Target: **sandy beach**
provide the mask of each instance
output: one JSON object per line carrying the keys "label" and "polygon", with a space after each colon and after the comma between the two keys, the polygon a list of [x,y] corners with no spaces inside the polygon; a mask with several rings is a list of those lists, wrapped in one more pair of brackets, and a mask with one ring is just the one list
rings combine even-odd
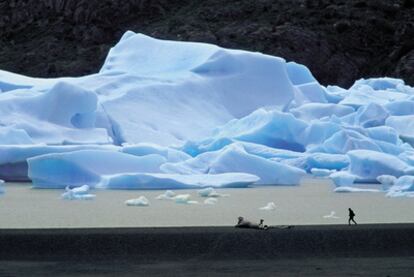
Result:
{"label": "sandy beach", "polygon": [[0,229],[0,276],[190,276],[354,276],[412,276],[414,269],[414,239],[414,224],[365,224],[357,226],[333,225],[320,225],[294,226],[290,228],[273,228],[266,231],[228,227],[99,228],[61,229]]}
{"label": "sandy beach", "polygon": [[[219,197],[216,205],[204,205],[205,198],[199,197],[196,190],[175,190],[177,194],[189,194],[199,204],[178,204],[168,200],[156,200],[155,198],[164,191],[95,190],[96,200],[79,200],[73,201],[63,200],[59,197],[64,190],[50,190],[32,189],[29,183],[9,183],[5,185],[6,193],[0,196],[0,228],[82,228],[105,227],[146,227],[191,226],[230,226],[234,225],[238,216],[243,216],[254,221],[263,218],[266,224],[275,225],[342,224],[347,223],[347,207],[352,207],[357,214],[356,219],[358,223],[414,223],[414,202],[414,198],[387,198],[383,192],[373,193],[366,192],[350,193],[333,193],[334,186],[328,180],[314,179],[308,179],[301,186],[287,187],[274,186],[243,189],[217,189],[219,193],[229,195],[225,197]],[[130,207],[125,205],[125,200],[138,197],[142,195],[146,196],[150,203],[149,207]],[[264,206],[269,202],[274,202],[277,208],[272,211],[265,211],[258,209]],[[323,218],[335,210],[337,218]],[[365,185],[370,188],[379,188],[375,185]]]}

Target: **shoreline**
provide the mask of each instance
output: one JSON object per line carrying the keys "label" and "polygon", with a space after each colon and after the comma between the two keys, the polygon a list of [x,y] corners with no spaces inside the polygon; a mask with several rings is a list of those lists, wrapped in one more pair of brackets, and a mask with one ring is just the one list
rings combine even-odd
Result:
{"label": "shoreline", "polygon": [[267,231],[250,229],[240,229],[232,227],[190,227],[126,228],[93,228],[53,229],[0,229],[0,260],[64,260],[68,259],[81,260],[120,259],[137,258],[141,261],[170,261],[188,259],[211,260],[245,260],[318,257],[322,258],[339,257],[405,257],[414,256],[414,224],[363,224],[355,226],[341,225],[301,225],[288,228],[275,226]]}

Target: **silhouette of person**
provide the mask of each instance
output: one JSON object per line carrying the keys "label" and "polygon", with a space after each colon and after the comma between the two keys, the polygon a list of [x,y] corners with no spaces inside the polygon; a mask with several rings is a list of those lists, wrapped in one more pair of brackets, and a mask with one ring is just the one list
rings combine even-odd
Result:
{"label": "silhouette of person", "polygon": [[348,224],[351,225],[351,221],[356,225],[357,225],[356,221],[354,219],[355,215],[354,211],[350,208],[348,209],[349,211],[349,217]]}
{"label": "silhouette of person", "polygon": [[260,222],[258,226],[260,230],[261,229],[267,230],[268,229],[268,225],[264,225],[264,220],[262,219],[260,219]]}

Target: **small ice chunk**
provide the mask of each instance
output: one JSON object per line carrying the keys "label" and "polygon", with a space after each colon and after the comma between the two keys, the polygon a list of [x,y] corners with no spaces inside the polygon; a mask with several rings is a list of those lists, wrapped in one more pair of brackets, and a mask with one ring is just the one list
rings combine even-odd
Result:
{"label": "small ice chunk", "polygon": [[337,219],[340,217],[336,216],[336,212],[334,211],[330,211],[332,212],[328,215],[324,215],[323,218],[329,219],[333,218],[331,219]]}
{"label": "small ice chunk", "polygon": [[361,188],[346,186],[340,186],[336,188],[335,187],[334,192],[348,193],[346,192],[380,192],[380,190],[376,189],[371,189]]}
{"label": "small ice chunk", "polygon": [[4,194],[5,192],[5,188],[4,190],[3,184],[6,182],[4,180],[0,180],[0,194]]}
{"label": "small ice chunk", "polygon": [[79,187],[76,187],[72,189],[68,186],[65,188],[65,191],[70,191],[75,194],[87,194],[89,192],[90,188],[88,185],[83,185]]}
{"label": "small ice chunk", "polygon": [[218,201],[217,198],[210,197],[204,200],[204,204],[210,205],[214,205],[217,204]]}
{"label": "small ice chunk", "polygon": [[198,201],[194,200],[190,200],[186,203],[189,204],[198,204]]}
{"label": "small ice chunk", "polygon": [[226,197],[230,196],[228,194],[224,194],[218,193],[215,189],[211,187],[209,187],[199,190],[198,191],[199,196],[202,197]]}
{"label": "small ice chunk", "polygon": [[96,198],[96,195],[92,194],[76,194],[71,191],[67,191],[61,195],[61,198],[65,200],[92,200]]}
{"label": "small ice chunk", "polygon": [[65,191],[61,196],[61,198],[65,200],[91,200],[95,199],[96,195],[92,194],[89,194],[90,188],[88,185],[84,185],[82,186],[73,188],[71,189],[68,185],[65,189]]}
{"label": "small ice chunk", "polygon": [[94,194],[79,194],[81,195],[76,194],[75,196],[75,200],[92,200],[96,198],[96,195]]}
{"label": "small ice chunk", "polygon": [[149,200],[144,196],[140,196],[140,197],[133,199],[126,200],[125,203],[128,206],[149,206]]}
{"label": "small ice chunk", "polygon": [[198,204],[198,201],[192,200],[189,199],[191,198],[190,194],[179,194],[174,197],[175,202],[179,204]]}
{"label": "small ice chunk", "polygon": [[171,190],[166,190],[164,193],[164,194],[159,195],[155,198],[158,200],[170,200],[174,199],[174,198],[176,194]]}
{"label": "small ice chunk", "polygon": [[276,206],[274,202],[268,202],[266,206],[259,208],[261,210],[272,211],[276,209]]}
{"label": "small ice chunk", "polygon": [[209,197],[213,194],[214,195],[218,195],[216,191],[215,192],[214,188],[209,187],[207,188],[206,188],[199,190],[198,191],[199,196],[204,197]]}

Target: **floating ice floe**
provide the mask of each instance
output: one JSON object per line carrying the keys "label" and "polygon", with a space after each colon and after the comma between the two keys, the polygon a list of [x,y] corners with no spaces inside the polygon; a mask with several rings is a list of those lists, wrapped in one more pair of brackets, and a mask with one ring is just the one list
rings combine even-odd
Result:
{"label": "floating ice floe", "polygon": [[210,205],[214,205],[218,203],[218,199],[216,198],[210,197],[204,200],[204,204]]}
{"label": "floating ice floe", "polygon": [[156,198],[158,200],[173,200],[176,194],[174,194],[176,193],[170,190],[166,190],[163,194],[158,195]]}
{"label": "floating ice floe", "polygon": [[222,197],[227,197],[230,195],[226,194],[222,194],[217,192],[214,188],[208,187],[209,188],[202,189],[197,191],[198,195],[202,197],[215,197],[213,198]]}
{"label": "floating ice floe", "polygon": [[202,189],[197,191],[198,195],[202,197],[218,197],[220,196],[214,188],[208,187],[209,188]]}
{"label": "floating ice floe", "polygon": [[90,194],[90,187],[87,185],[83,185],[83,186],[72,188],[72,189],[68,187],[65,188],[65,192],[61,195],[61,198],[67,200],[92,200],[96,198],[96,195],[94,194]]}
{"label": "floating ice floe", "polygon": [[[303,177],[310,173],[316,176],[330,176],[338,186],[347,186],[361,182],[388,182],[379,176],[388,175],[396,178],[414,175],[414,89],[398,79],[388,78],[359,79],[349,89],[320,85],[305,66],[276,57],[254,52],[226,49],[210,44],[161,40],[128,31],[110,51],[100,71],[95,74],[73,78],[56,78],[50,79],[32,78],[0,70],[0,178],[9,181],[32,181],[35,188],[62,188],[87,184],[92,188],[99,187],[111,189],[164,189],[220,187],[247,187],[255,185],[298,185]],[[394,182],[383,186],[390,195],[411,195],[411,190]]]}
{"label": "floating ice floe", "polygon": [[386,195],[386,196],[391,197],[398,197],[405,196],[414,197],[414,176],[410,176],[406,175],[407,176],[402,176],[395,180],[393,186],[390,187]]}
{"label": "floating ice floe", "polygon": [[149,200],[144,196],[140,196],[140,197],[133,199],[126,200],[125,203],[128,206],[149,206]]}
{"label": "floating ice floe", "polygon": [[5,192],[4,186],[3,186],[5,182],[4,180],[0,180],[0,194],[4,194]]}
{"label": "floating ice floe", "polygon": [[330,211],[332,212],[328,215],[324,215],[323,218],[330,219],[337,219],[341,217],[336,216],[336,212],[334,211]]}
{"label": "floating ice floe", "polygon": [[349,192],[381,192],[381,190],[377,189],[362,188],[346,186],[339,186],[334,189],[334,192],[346,193]]}
{"label": "floating ice floe", "polygon": [[276,210],[276,206],[274,202],[268,202],[266,206],[258,208],[261,210],[269,211],[273,211]]}
{"label": "floating ice floe", "polygon": [[179,194],[174,197],[174,199],[175,203],[180,204],[198,204],[198,201],[192,200],[191,199],[191,195],[189,194]]}

